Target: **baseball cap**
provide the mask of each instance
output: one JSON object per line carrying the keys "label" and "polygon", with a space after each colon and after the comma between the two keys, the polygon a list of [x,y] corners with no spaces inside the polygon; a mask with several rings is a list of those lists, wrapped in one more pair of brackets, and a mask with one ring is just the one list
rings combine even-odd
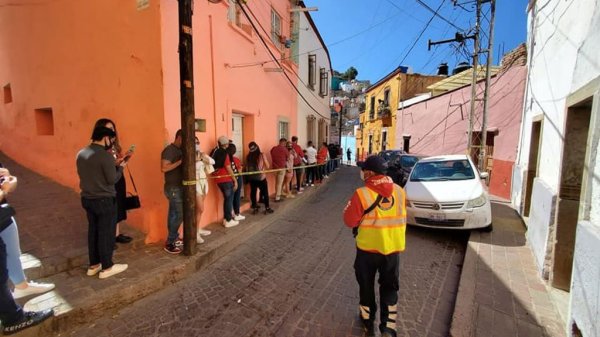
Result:
{"label": "baseball cap", "polygon": [[229,138],[225,136],[220,136],[218,139],[219,146],[220,145],[224,145],[229,144]]}
{"label": "baseball cap", "polygon": [[357,162],[357,166],[358,166],[363,170],[368,170],[381,174],[385,174],[387,170],[387,165],[385,161],[382,157],[375,155],[374,155],[367,157],[366,161],[361,161]]}

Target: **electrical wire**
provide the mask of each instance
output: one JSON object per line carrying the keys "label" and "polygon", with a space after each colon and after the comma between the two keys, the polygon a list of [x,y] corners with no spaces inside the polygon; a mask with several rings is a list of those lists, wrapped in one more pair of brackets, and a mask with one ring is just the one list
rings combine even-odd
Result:
{"label": "electrical wire", "polygon": [[[383,20],[363,30],[329,44],[324,45],[327,47],[332,47],[339,44],[347,41],[363,34],[389,21],[398,15],[391,15]],[[238,68],[254,66],[263,65],[267,63],[275,62],[272,60],[268,60],[264,61],[261,61],[249,63],[244,63],[228,66],[231,68]],[[294,55],[290,55],[288,58],[290,59],[294,57],[305,55],[321,50],[325,49],[325,47],[318,47],[320,48],[313,49],[303,53],[299,53]]]}
{"label": "electrical wire", "polygon": [[[250,17],[246,9],[250,10],[246,5],[242,4],[241,0],[236,0],[239,5],[242,12],[257,34],[260,40],[267,51],[280,68],[284,69],[281,64],[277,58],[273,53],[256,26]],[[329,119],[332,117],[323,115],[311,105],[288,75],[284,70],[282,73],[291,85],[306,104],[318,115],[325,119]]]}
{"label": "electrical wire", "polygon": [[[434,11],[432,8],[421,0],[416,0],[416,2],[423,6],[425,8],[432,13],[433,13],[434,17],[436,16],[449,24],[455,28],[460,31],[464,31],[465,30],[461,28],[438,13],[440,8]],[[445,1],[442,1],[442,5],[444,2]]]}
{"label": "electrical wire", "polygon": [[[247,8],[250,14],[255,20],[258,25],[265,34],[267,37],[269,34],[258,18],[253,12],[250,8]],[[330,106],[325,104],[322,102],[320,97],[317,97],[313,91],[309,91],[318,102],[324,107],[329,110],[330,110]],[[302,84],[308,87],[308,84],[304,82],[298,73],[296,73],[292,68],[291,70],[292,72],[298,79]],[[257,34],[259,34],[258,31]]]}

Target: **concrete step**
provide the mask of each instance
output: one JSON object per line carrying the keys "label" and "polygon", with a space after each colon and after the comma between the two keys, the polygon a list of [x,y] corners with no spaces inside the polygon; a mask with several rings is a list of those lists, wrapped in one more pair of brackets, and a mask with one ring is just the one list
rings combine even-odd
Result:
{"label": "concrete step", "polygon": [[[53,270],[64,270],[53,274],[46,279],[57,284],[54,291],[38,296],[22,304],[26,310],[39,310],[47,308],[55,308],[55,316],[41,324],[21,332],[15,336],[43,336],[62,335],[77,326],[92,323],[99,317],[116,312],[134,302],[174,284],[196,272],[200,271],[227,254],[265,228],[275,223],[286,215],[286,210],[301,202],[310,202],[311,197],[316,195],[325,186],[309,188],[295,198],[274,204],[275,213],[267,215],[261,213],[254,215],[247,213],[245,220],[235,227],[226,229],[219,224],[213,224],[208,227],[213,233],[205,238],[206,242],[198,246],[197,255],[189,257],[181,255],[170,255],[163,251],[162,245],[146,245],[140,240],[128,245],[120,245],[114,256],[115,263],[126,263],[130,265],[127,271],[104,280],[86,276],[87,260],[87,252],[84,260],[77,258]],[[53,271],[40,268],[40,273]]]}

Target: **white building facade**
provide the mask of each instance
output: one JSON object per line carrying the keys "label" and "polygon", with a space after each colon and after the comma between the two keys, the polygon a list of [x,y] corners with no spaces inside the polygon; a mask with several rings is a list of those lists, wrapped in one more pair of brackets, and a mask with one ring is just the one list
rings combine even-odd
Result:
{"label": "white building facade", "polygon": [[597,149],[600,136],[600,2],[596,0],[562,1],[558,0],[530,0],[528,10],[528,79],[524,101],[523,120],[517,159],[514,167],[511,201],[527,223],[527,241],[535,256],[540,274],[554,288],[562,289],[569,300],[566,327],[569,336],[600,336],[600,204],[600,157]]}
{"label": "white building facade", "polygon": [[[332,68],[328,50],[313,20],[308,12],[299,12],[294,16],[298,24],[297,31],[297,49],[296,53],[298,68],[298,82],[297,86],[300,92],[298,99],[297,116],[297,135],[301,146],[305,149],[307,141],[312,141],[317,144],[328,141],[329,137],[330,113],[329,98],[332,75]],[[300,0],[299,4],[301,8],[306,8]]]}

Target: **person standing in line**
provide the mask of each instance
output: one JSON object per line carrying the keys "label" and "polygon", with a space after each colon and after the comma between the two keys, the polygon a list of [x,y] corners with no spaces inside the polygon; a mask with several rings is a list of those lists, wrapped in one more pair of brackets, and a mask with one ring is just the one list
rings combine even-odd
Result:
{"label": "person standing in line", "polygon": [[[125,177],[123,174],[115,185],[117,210],[116,219],[116,225],[115,242],[125,244],[131,242],[132,238],[120,232],[120,226],[127,218],[127,212],[125,208],[126,192],[126,182]],[[115,158],[117,169],[123,161],[128,161],[133,154],[132,149],[124,153],[120,143],[116,125],[111,119],[103,118],[96,121],[94,128],[101,126],[104,126],[114,131],[116,136],[112,148],[108,150]],[[115,243],[115,250],[117,247]]]}
{"label": "person standing in line", "polygon": [[238,225],[239,221],[232,216],[234,192],[242,186],[238,186],[237,180],[232,169],[231,158],[227,150],[230,145],[229,139],[225,136],[220,136],[218,139],[218,148],[214,150],[212,156],[215,162],[214,166],[215,170],[213,173],[214,179],[222,193],[224,198],[223,205],[224,218],[223,222],[223,226],[227,228],[233,227]]}
{"label": "person standing in line", "polygon": [[82,205],[86,212],[88,220],[88,237],[89,267],[87,271],[87,276],[94,276],[98,273],[101,280],[122,272],[128,268],[128,264],[114,264],[112,259],[115,242],[115,218],[117,209],[115,184],[121,178],[123,169],[124,163],[117,167],[113,156],[108,152],[113,146],[114,139],[116,135],[114,131],[104,126],[94,128],[91,139],[92,143],[79,151],[76,161],[77,171],[80,180],[81,196]]}
{"label": "person standing in line", "polygon": [[351,158],[352,152],[350,147],[349,147],[346,152],[347,158],[347,162],[349,166],[351,163]]}
{"label": "person standing in line", "polygon": [[[7,281],[9,277],[7,270],[7,254],[5,242],[1,235],[0,236],[0,320],[2,323],[4,335],[14,334],[27,328],[36,325],[53,316],[53,309],[49,309],[35,312],[33,311],[28,312],[23,310],[15,301],[10,292]],[[7,219],[2,219],[0,222],[0,234],[9,226],[12,221]],[[4,198],[4,192],[0,190],[0,198]]]}
{"label": "person standing in line", "polygon": [[[20,242],[17,223],[14,216],[6,217],[4,229],[0,233],[0,238],[4,241],[6,248],[6,257],[8,277],[14,286],[14,290],[12,294],[14,299],[17,299],[36,294],[40,294],[54,289],[55,285],[51,283],[40,283],[27,280],[20,258],[21,255]],[[0,162],[0,207],[8,207],[7,195],[15,191],[17,186],[17,177],[11,175],[8,169],[4,168]]]}
{"label": "person standing in line", "polygon": [[359,313],[363,325],[369,336],[374,336],[374,322],[377,309],[374,285],[376,272],[379,272],[380,316],[380,323],[379,328],[383,337],[396,337],[397,306],[399,285],[399,253],[405,250],[406,213],[404,189],[393,183],[391,178],[385,175],[386,169],[385,161],[380,156],[370,156],[363,162],[356,163],[361,169],[360,174],[366,185],[359,188],[353,193],[344,210],[343,217],[346,226],[353,228],[356,240],[356,255],[354,266],[360,294]]}
{"label": "person standing in line", "polygon": [[215,162],[211,157],[201,151],[199,138],[195,137],[196,165],[195,163],[196,179],[196,206],[195,210],[197,230],[197,243],[204,243],[202,236],[207,236],[211,234],[211,231],[200,227],[201,219],[204,209],[204,200],[209,188],[208,186],[207,173],[209,166],[211,169]]}
{"label": "person standing in line", "polygon": [[281,138],[278,145],[272,148],[270,153],[271,155],[272,165],[273,169],[279,169],[276,174],[276,191],[275,202],[280,202],[285,178],[286,171],[289,152],[286,147],[287,139],[285,138]]}
{"label": "person standing in line", "polygon": [[242,175],[238,175],[242,172],[243,168],[241,161],[235,154],[237,151],[236,145],[233,143],[231,141],[227,149],[229,156],[233,173],[236,175],[234,178],[237,182],[238,187],[235,191],[233,197],[233,211],[232,215],[236,221],[245,220],[245,216],[242,215],[240,211],[241,201],[241,192],[243,185],[243,180]]}
{"label": "person standing in line", "polygon": [[[251,189],[250,196],[252,209],[254,214],[258,213],[260,209],[257,201],[256,194],[258,189],[260,194],[259,201],[262,201],[265,205],[265,214],[269,214],[274,212],[269,205],[269,198],[268,185],[265,173],[258,173],[246,176],[250,183]],[[246,167],[248,172],[261,172],[269,169],[270,167],[269,163],[260,149],[258,145],[254,142],[249,142],[249,152],[246,159]]]}
{"label": "person standing in line", "polygon": [[302,148],[298,144],[298,137],[293,135],[292,140],[292,145],[294,152],[295,150],[296,156],[294,162],[296,181],[296,187],[297,193],[302,193],[304,190],[303,186],[305,175],[305,171],[303,167],[302,169],[303,163],[304,153]]}
{"label": "person standing in line", "polygon": [[307,180],[307,184],[314,187],[314,184],[317,179],[317,174],[319,167],[314,165],[318,164],[317,163],[317,151],[314,146],[312,141],[308,141],[306,152],[307,160],[307,164],[312,167],[308,168]]}
{"label": "person standing in line", "polygon": [[327,170],[326,166],[328,162],[327,161],[328,155],[328,150],[327,143],[323,142],[317,154],[317,162],[318,166],[317,175],[317,183],[321,183],[324,178],[327,178],[326,170]]}
{"label": "person standing in line", "polygon": [[288,157],[286,165],[287,169],[285,172],[285,176],[283,186],[282,194],[287,198],[295,198],[292,192],[291,183],[293,179],[294,171],[293,166],[294,168],[294,162],[297,156],[295,151],[292,146],[292,143],[288,141],[286,144],[286,148],[288,151]]}
{"label": "person standing in line", "polygon": [[167,224],[168,234],[164,249],[168,253],[173,254],[177,254],[181,253],[181,242],[178,240],[179,236],[179,229],[183,220],[183,172],[181,167],[183,154],[181,149],[182,143],[182,132],[180,128],[176,133],[174,141],[162,150],[161,157],[161,170],[164,174],[164,193],[169,202]]}

